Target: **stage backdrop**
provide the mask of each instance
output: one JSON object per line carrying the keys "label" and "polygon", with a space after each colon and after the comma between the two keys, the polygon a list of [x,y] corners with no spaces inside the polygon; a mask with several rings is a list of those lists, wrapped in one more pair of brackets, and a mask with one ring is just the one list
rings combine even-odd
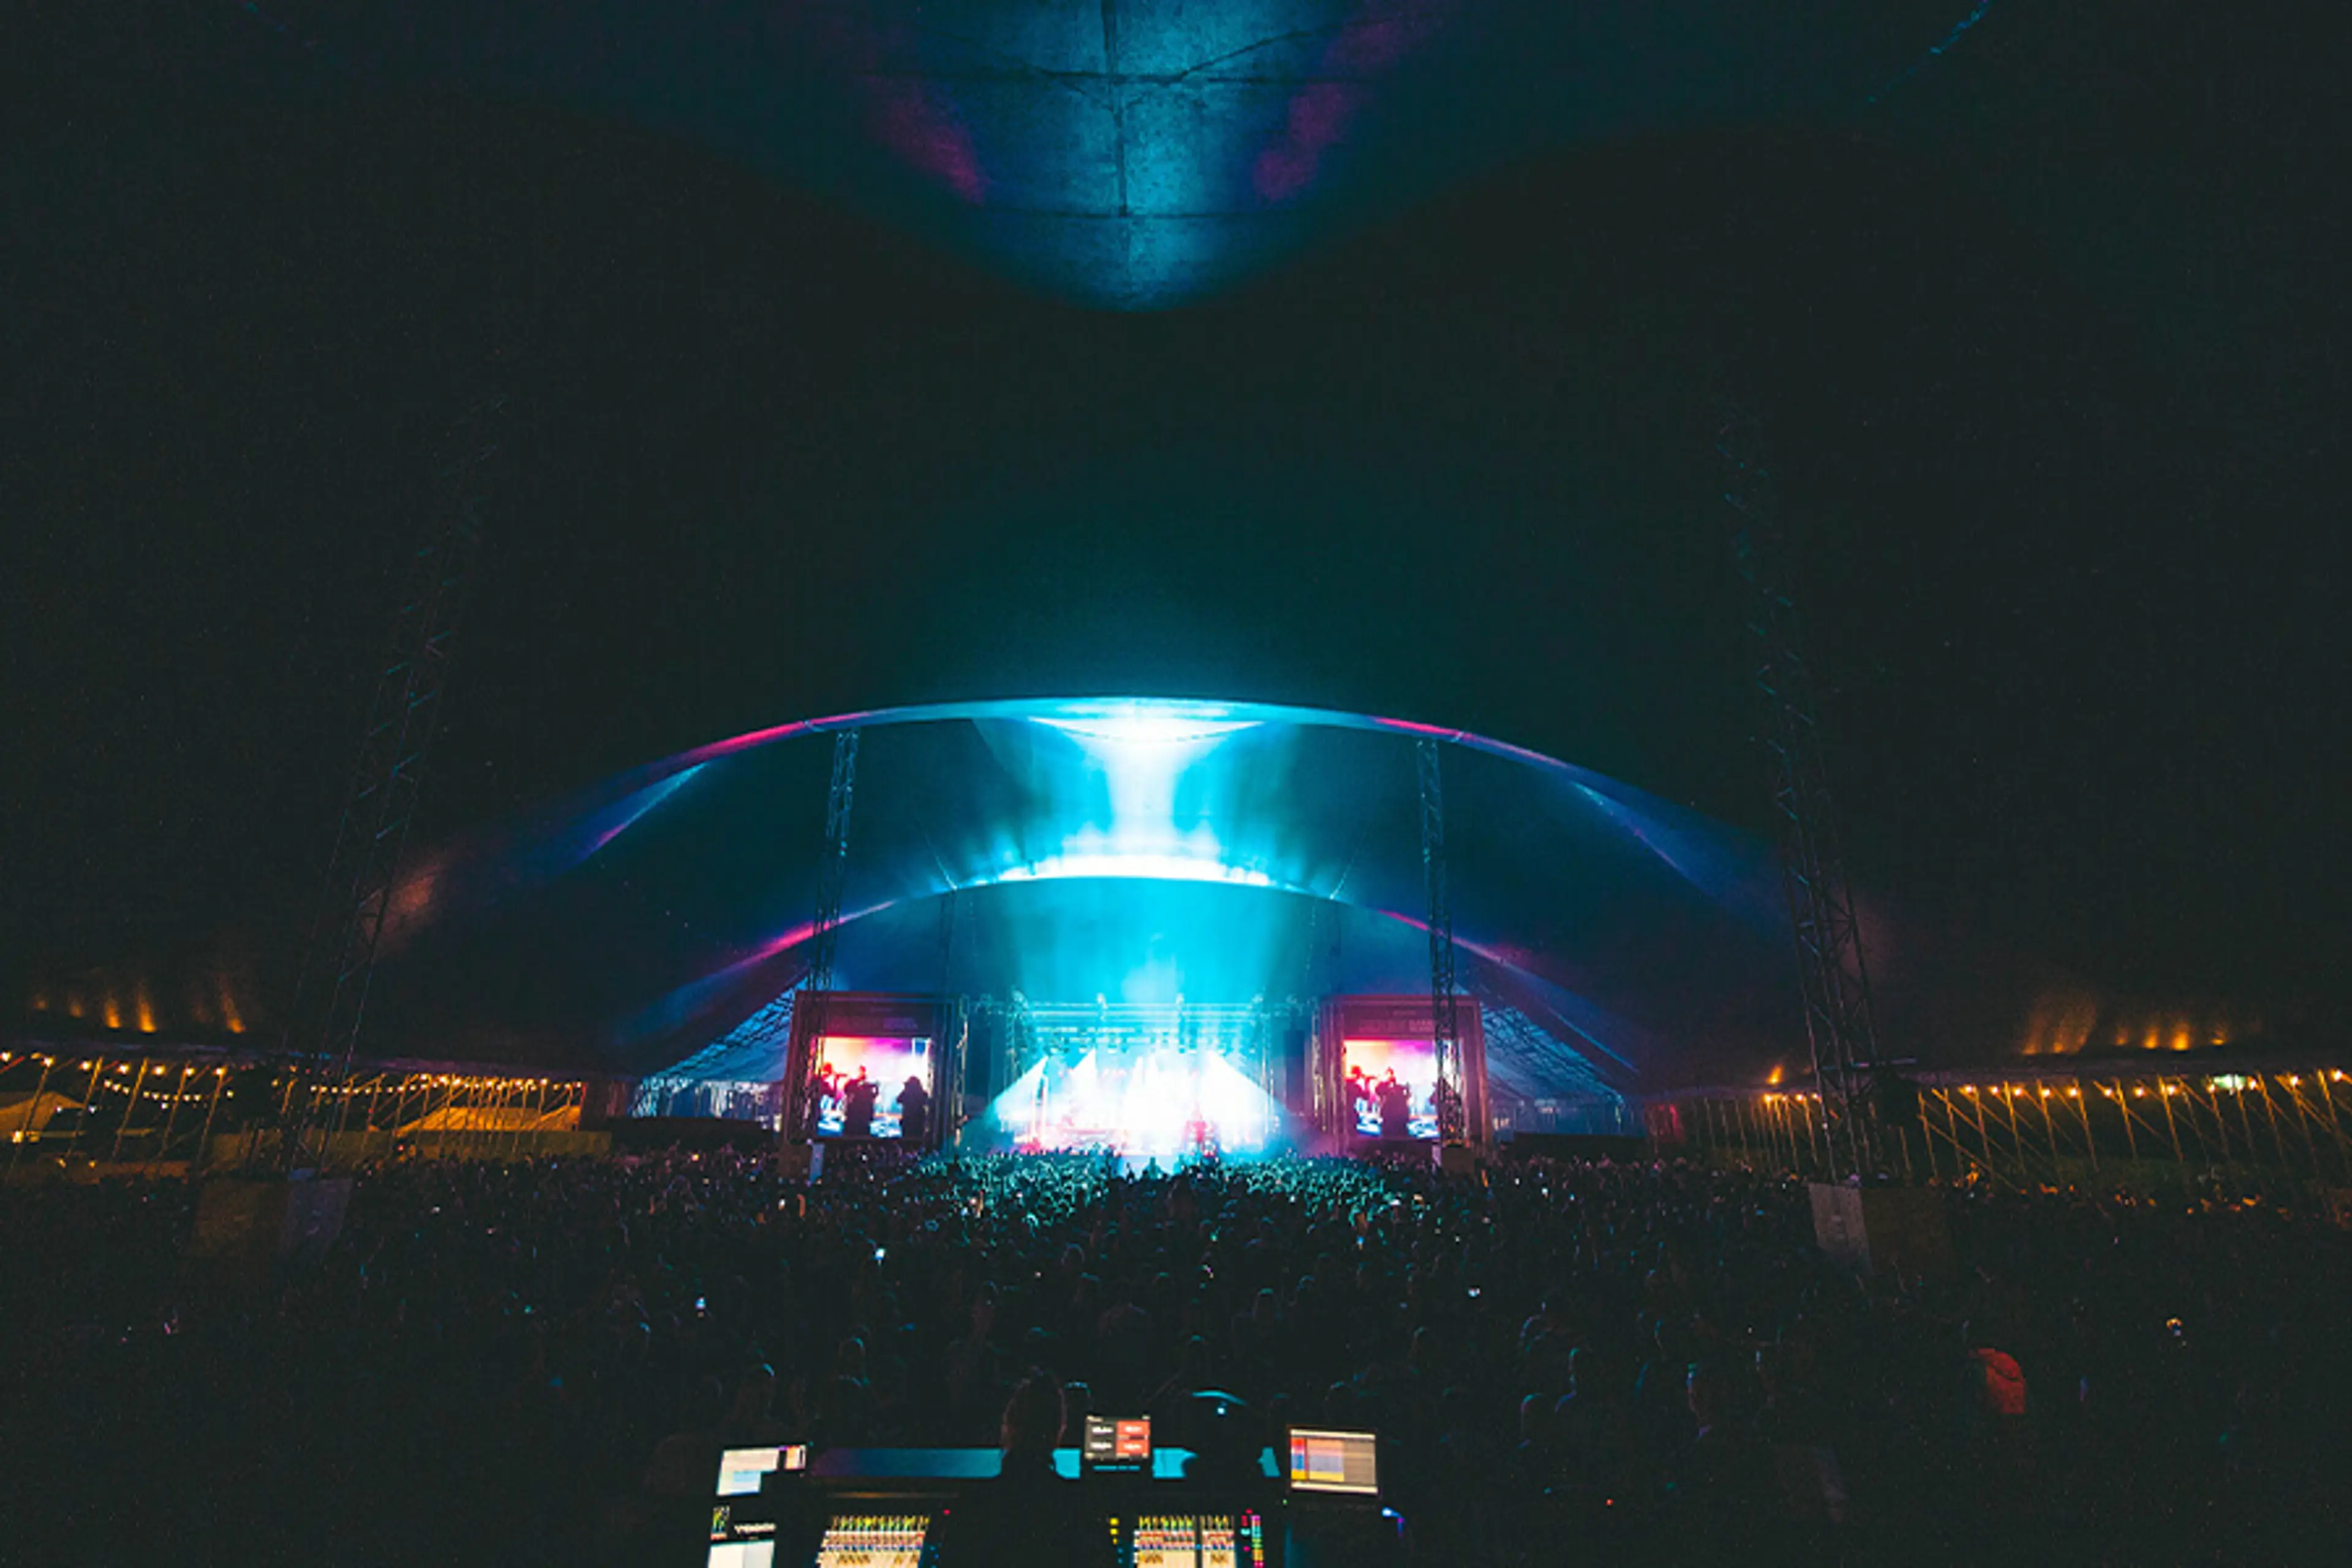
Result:
{"label": "stage backdrop", "polygon": [[[1404,1109],[1402,1136],[1431,1141],[1437,1135],[1433,1094],[1436,1079],[1432,998],[1426,995],[1344,995],[1327,998],[1321,1006],[1312,1049],[1313,1124],[1325,1135],[1349,1141],[1381,1137],[1394,1117],[1382,1114],[1391,1095]],[[1472,1144],[1486,1145],[1488,1134],[1483,1024],[1476,998],[1458,995],[1454,1012],[1464,1064],[1466,1134]]]}

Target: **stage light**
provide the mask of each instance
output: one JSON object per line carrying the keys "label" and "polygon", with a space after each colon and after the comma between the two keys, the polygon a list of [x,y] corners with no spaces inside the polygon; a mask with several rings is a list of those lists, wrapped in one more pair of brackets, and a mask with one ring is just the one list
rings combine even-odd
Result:
{"label": "stage light", "polygon": [[1055,854],[1011,867],[998,879],[1035,880],[1087,877],[1233,882],[1258,886],[1273,885],[1262,872],[1228,865],[1217,837],[1197,807],[1188,807],[1186,822],[1178,819],[1178,784],[1188,768],[1220,742],[1255,722],[1234,719],[1223,706],[1122,700],[1066,705],[1062,713],[1035,721],[1070,738],[1081,747],[1092,765],[1070,803],[1070,818],[1087,825],[1066,838]]}
{"label": "stage light", "polygon": [[1262,888],[1275,887],[1272,878],[1252,868],[1228,866],[1215,859],[1178,853],[1136,852],[1111,849],[1062,855],[1000,871],[993,879],[998,883],[1094,879],[1203,882]]}

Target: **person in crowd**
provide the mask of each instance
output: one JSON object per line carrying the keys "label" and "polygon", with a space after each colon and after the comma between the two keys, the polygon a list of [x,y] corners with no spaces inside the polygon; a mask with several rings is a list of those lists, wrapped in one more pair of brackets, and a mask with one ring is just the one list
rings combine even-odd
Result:
{"label": "person in crowd", "polygon": [[[2335,1316],[2352,1293],[2352,1237],[2318,1212],[2213,1187],[2152,1199],[2118,1191],[1948,1192],[1956,1272],[1937,1281],[1849,1274],[1815,1247],[1805,1185],[1778,1173],[1677,1163],[1522,1160],[1458,1177],[1406,1156],[1199,1163],[1163,1177],[1090,1156],[922,1157],[893,1142],[843,1146],[814,1185],[759,1156],[720,1152],[385,1164],[357,1178],[342,1237],[309,1273],[241,1280],[163,1267],[191,1234],[194,1189],[173,1179],[15,1189],[0,1210],[0,1442],[19,1494],[53,1500],[11,1524],[28,1561],[69,1561],[65,1546],[101,1517],[131,1556],[205,1561],[293,1554],[290,1520],[331,1520],[355,1561],[600,1561],[688,1517],[720,1447],[744,1438],[852,1446],[1000,1446],[1010,1493],[1044,1484],[1067,1401],[1041,1393],[1083,1378],[1122,1413],[1175,1414],[1216,1387],[1264,1443],[1292,1424],[1381,1432],[1393,1507],[1417,1520],[1416,1550],[1512,1567],[1559,1562],[1563,1542],[1596,1561],[1699,1560],[1697,1542],[1749,1542],[1787,1508],[1786,1454],[1836,1479],[1849,1560],[1962,1563],[2035,1552],[2096,1562],[2311,1561],[2310,1542],[2347,1539],[2352,1350]],[[145,1506],[126,1517],[89,1478],[138,1473]]]}

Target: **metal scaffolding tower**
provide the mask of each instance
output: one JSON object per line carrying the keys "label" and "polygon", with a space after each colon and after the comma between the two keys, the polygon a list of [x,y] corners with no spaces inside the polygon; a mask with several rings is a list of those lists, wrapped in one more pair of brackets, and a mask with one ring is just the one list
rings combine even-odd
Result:
{"label": "metal scaffolding tower", "polygon": [[1875,1168],[1875,1136],[1869,1072],[1878,1060],[1863,940],[1841,850],[1819,717],[1818,696],[1792,584],[1788,545],[1776,512],[1770,476],[1754,419],[1728,397],[1718,400],[1716,441],[1736,565],[1750,592],[1749,635],[1779,849],[1795,947],[1820,1118],[1835,1168],[1864,1174]]}
{"label": "metal scaffolding tower", "polygon": [[1421,843],[1427,898],[1433,1033],[1438,1077],[1433,1095],[1441,1142],[1460,1143],[1465,1136],[1463,1064],[1455,992],[1455,952],[1447,881],[1444,804],[1439,742],[1432,736],[1418,740],[1416,751]]}
{"label": "metal scaffolding tower", "polygon": [[810,1043],[791,1111],[800,1121],[787,1124],[799,1127],[814,1113],[814,1099],[811,1091],[821,1060],[818,1047],[823,1037],[828,997],[834,984],[834,968],[845,887],[849,831],[861,731],[854,727],[835,731],[815,908],[811,928],[810,964],[801,986],[809,1022],[803,1037]]}
{"label": "metal scaffolding tower", "polygon": [[824,843],[819,868],[817,899],[812,925],[811,961],[803,989],[820,994],[831,989],[845,883],[849,830],[861,731],[850,727],[835,734]]}
{"label": "metal scaffolding tower", "polygon": [[309,1093],[290,1092],[281,1157],[289,1168],[301,1163],[324,1076],[348,1077],[360,1041],[378,946],[392,904],[439,721],[443,693],[480,542],[485,469],[498,452],[505,399],[495,396],[473,406],[453,427],[437,470],[426,536],[411,557],[387,655],[373,693],[283,1043],[289,1075],[312,1079]]}

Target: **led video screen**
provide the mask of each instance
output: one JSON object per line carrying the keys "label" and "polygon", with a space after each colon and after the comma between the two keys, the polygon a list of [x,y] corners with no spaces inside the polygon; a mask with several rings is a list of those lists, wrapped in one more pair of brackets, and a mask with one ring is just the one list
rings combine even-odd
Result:
{"label": "led video screen", "polygon": [[1434,1047],[1430,1040],[1349,1038],[1342,1042],[1343,1092],[1358,1136],[1433,1140],[1437,1134],[1434,1092],[1437,1079]]}
{"label": "led video screen", "polygon": [[898,1139],[908,1131],[905,1122],[910,1114],[919,1119],[914,1132],[917,1142],[928,1130],[934,1082],[932,1043],[929,1038],[827,1037],[819,1041],[815,1086],[818,1111],[815,1128],[820,1138]]}

